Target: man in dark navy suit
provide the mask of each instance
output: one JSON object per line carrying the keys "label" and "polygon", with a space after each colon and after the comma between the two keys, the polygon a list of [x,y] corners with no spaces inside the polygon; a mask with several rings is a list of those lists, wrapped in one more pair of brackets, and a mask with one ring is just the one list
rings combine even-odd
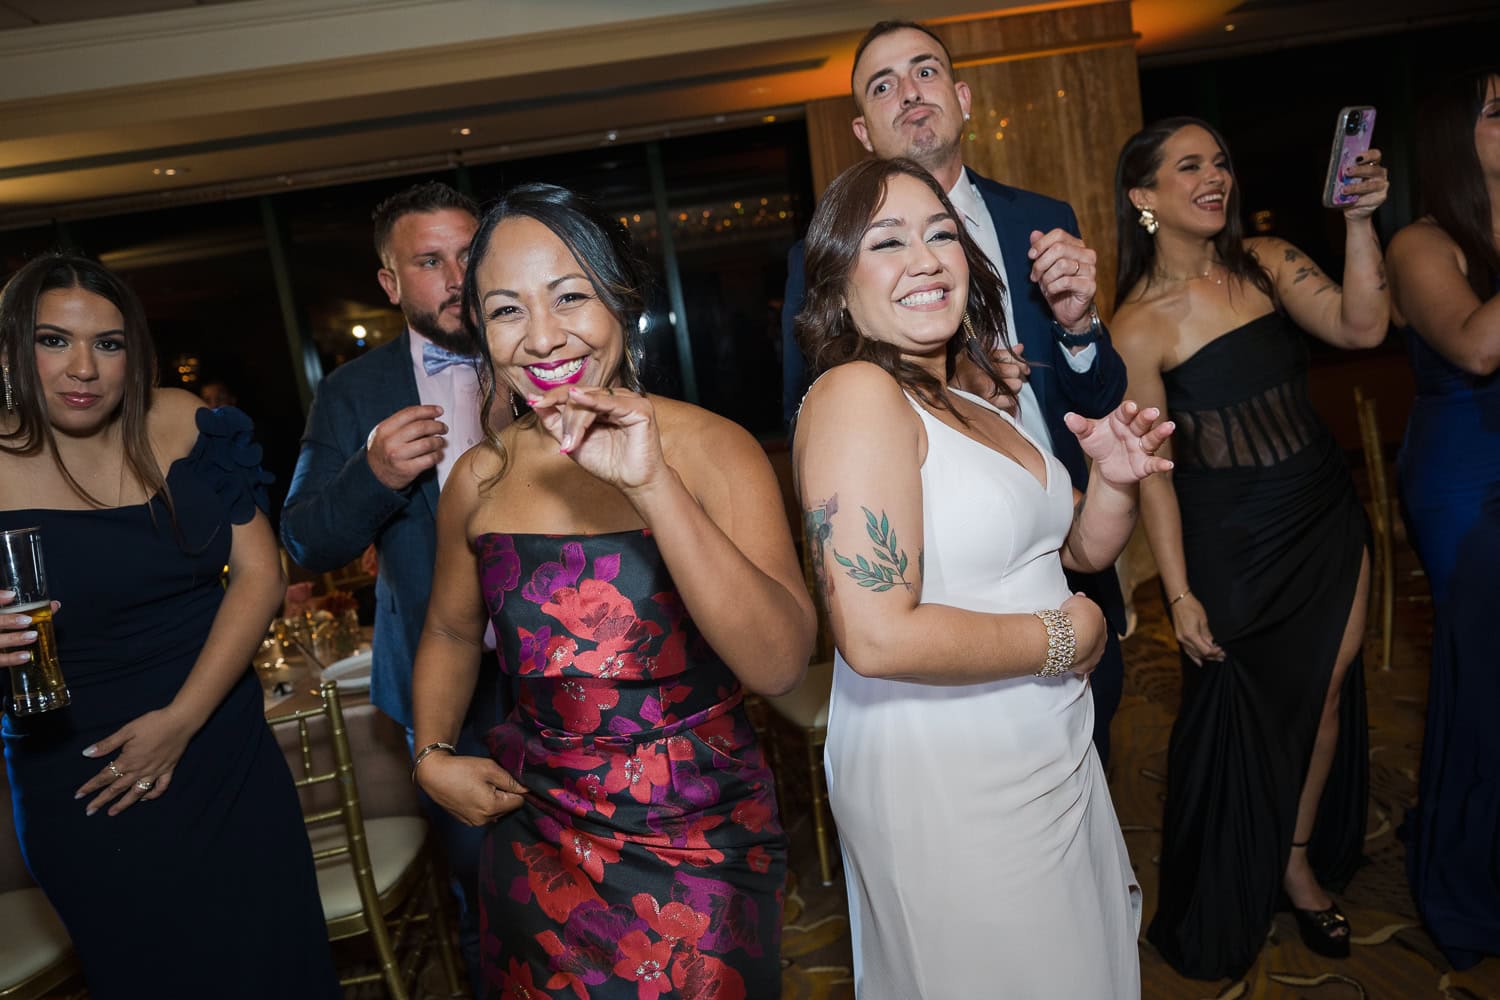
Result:
{"label": "man in dark navy suit", "polygon": [[[922,25],[907,21],[882,21],[871,28],[857,47],[850,84],[860,113],[852,122],[854,134],[875,157],[908,157],[923,165],[947,192],[964,225],[1005,281],[1005,323],[1016,353],[1002,357],[1002,374],[1010,375],[1022,426],[1066,465],[1076,489],[1084,490],[1089,475],[1082,450],[1062,419],[1069,410],[1093,418],[1104,417],[1120,403],[1126,387],[1126,370],[1095,310],[1096,254],[1081,241],[1075,213],[1067,203],[991,181],[964,167],[961,143],[972,100],[967,85],[954,79],[950,55],[942,41]],[[1104,657],[1089,679],[1095,706],[1094,742],[1104,763],[1109,759],[1109,723],[1120,700],[1124,669],[1116,632],[1124,632],[1124,606],[1113,570],[1097,574],[1069,574],[1070,584],[1099,604],[1112,628]],[[790,424],[805,388],[804,362],[792,329],[806,291],[801,243],[792,248],[783,310],[784,406]],[[990,384],[974,385],[961,373],[957,384],[985,396],[994,394]]]}
{"label": "man in dark navy suit", "polygon": [[[391,303],[401,308],[407,326],[399,337],[336,369],[318,386],[281,522],[281,537],[293,559],[313,572],[325,572],[352,562],[373,542],[378,555],[371,695],[374,704],[406,728],[409,745],[412,737],[412,666],[431,591],[436,544],[434,522],[441,486],[459,455],[482,439],[476,354],[462,327],[460,294],[478,218],[475,202],[446,185],[432,181],[396,193],[373,211],[375,247],[382,266],[376,276]],[[460,914],[459,942],[476,996],[481,994],[479,967],[478,859],[484,828],[469,827],[424,797],[423,805],[444,847]],[[471,708],[456,743],[458,753],[488,757],[482,736],[503,717],[507,707],[493,656],[485,656]]]}

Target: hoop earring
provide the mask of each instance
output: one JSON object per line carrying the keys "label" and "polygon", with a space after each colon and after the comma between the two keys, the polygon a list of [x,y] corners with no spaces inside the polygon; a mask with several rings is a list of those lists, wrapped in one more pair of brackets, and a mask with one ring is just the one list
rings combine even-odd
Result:
{"label": "hoop earring", "polygon": [[3,389],[4,407],[7,413],[15,410],[14,389],[10,374],[10,367],[7,361],[0,361],[0,382],[3,382]]}
{"label": "hoop earring", "polygon": [[1150,235],[1155,235],[1159,227],[1159,223],[1153,210],[1148,207],[1140,207],[1137,223]]}
{"label": "hoop earring", "polygon": [[971,344],[977,343],[978,339],[969,315],[966,310],[962,317],[961,323],[966,335],[967,341]]}

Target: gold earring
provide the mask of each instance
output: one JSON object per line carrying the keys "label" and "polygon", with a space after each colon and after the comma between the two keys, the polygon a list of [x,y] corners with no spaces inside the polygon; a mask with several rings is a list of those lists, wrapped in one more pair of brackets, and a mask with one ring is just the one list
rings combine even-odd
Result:
{"label": "gold earring", "polygon": [[1155,235],[1159,227],[1159,223],[1153,210],[1148,207],[1141,207],[1139,210],[1138,224],[1150,235]]}
{"label": "gold earring", "polygon": [[11,412],[15,409],[13,384],[10,375],[10,369],[8,361],[0,362],[0,382],[3,382],[3,391],[4,405],[6,412]]}
{"label": "gold earring", "polygon": [[512,390],[508,394],[509,407],[512,413],[513,419],[519,419],[519,412],[516,394]]}
{"label": "gold earring", "polygon": [[962,327],[965,331],[968,341],[972,343],[977,342],[977,336],[973,324],[966,310],[961,319]]}

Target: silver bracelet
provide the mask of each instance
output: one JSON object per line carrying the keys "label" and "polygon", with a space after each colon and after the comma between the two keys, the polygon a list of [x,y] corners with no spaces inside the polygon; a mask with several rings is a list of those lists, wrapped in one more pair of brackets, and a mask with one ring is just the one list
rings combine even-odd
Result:
{"label": "silver bracelet", "polygon": [[453,754],[457,752],[454,745],[444,742],[433,742],[422,747],[415,755],[411,771],[411,778],[414,783],[417,768],[425,758],[435,751],[441,750]]}
{"label": "silver bracelet", "polygon": [[1032,612],[1043,622],[1046,629],[1048,641],[1047,658],[1042,668],[1037,672],[1037,676],[1048,677],[1059,676],[1072,670],[1076,648],[1076,638],[1071,616],[1061,609],[1044,609]]}

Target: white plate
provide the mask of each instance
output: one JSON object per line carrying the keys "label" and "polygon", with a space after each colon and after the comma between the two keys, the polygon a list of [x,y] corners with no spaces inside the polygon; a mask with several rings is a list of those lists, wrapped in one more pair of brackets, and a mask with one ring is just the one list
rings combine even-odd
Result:
{"label": "white plate", "polygon": [[371,682],[371,674],[372,652],[365,651],[331,664],[322,671],[321,679],[334,681],[341,690],[358,691],[369,690]]}

